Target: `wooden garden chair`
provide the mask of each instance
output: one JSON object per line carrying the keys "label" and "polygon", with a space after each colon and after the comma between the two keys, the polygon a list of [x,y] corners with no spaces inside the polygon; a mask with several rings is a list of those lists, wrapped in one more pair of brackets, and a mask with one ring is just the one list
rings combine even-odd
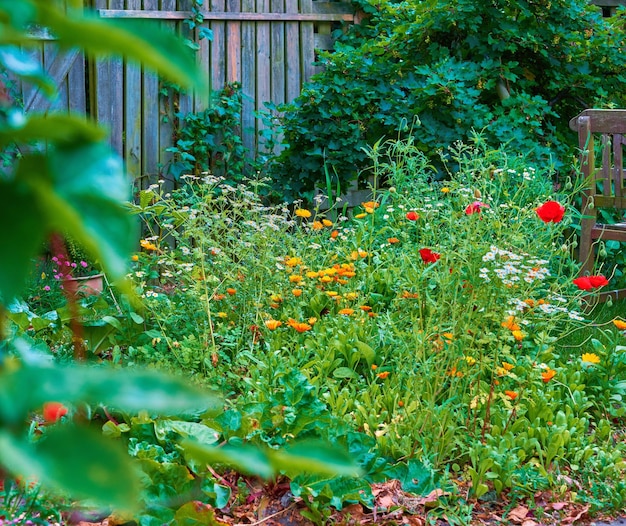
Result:
{"label": "wooden garden chair", "polygon": [[[600,241],[613,240],[626,243],[626,193],[623,155],[626,144],[626,110],[587,109],[571,120],[569,124],[571,129],[578,132],[579,146],[581,154],[581,173],[587,183],[582,198],[582,213],[579,249],[579,259],[582,264],[581,275],[593,274],[595,259],[595,245]],[[619,213],[617,224],[602,223],[597,209],[612,209]],[[616,299],[626,298],[626,289],[600,292],[598,300],[603,302],[609,297]],[[600,139],[599,145],[595,143],[596,138]]]}

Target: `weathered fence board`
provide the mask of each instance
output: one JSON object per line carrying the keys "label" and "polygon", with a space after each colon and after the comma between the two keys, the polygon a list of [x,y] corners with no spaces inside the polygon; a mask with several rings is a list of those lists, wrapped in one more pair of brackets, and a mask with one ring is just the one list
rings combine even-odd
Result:
{"label": "weathered fence board", "polygon": [[77,51],[57,52],[53,37],[43,30],[33,37],[41,40],[41,47],[32,51],[40,57],[58,86],[60,97],[52,104],[34,87],[28,85],[20,86],[27,110],[47,111],[51,109],[87,114],[109,129],[111,145],[124,157],[128,172],[142,179],[142,186],[148,184],[166,169],[173,156],[165,149],[174,145],[176,129],[185,113],[206,109],[211,103],[209,90],[218,91],[229,82],[241,83],[243,98],[241,128],[245,147],[254,152],[260,147],[259,134],[264,125],[254,115],[260,110],[265,110],[265,102],[281,103],[291,101],[299,94],[303,83],[313,75],[316,47],[329,48],[333,45],[329,33],[332,25],[353,21],[354,15],[348,1],[288,0],[205,0],[202,27],[212,31],[212,40],[198,38],[200,28],[192,30],[187,22],[192,16],[193,0],[85,0],[85,4],[92,8],[103,18],[137,18],[154,20],[160,25],[198,43],[197,60],[208,79],[206,92],[180,93],[160,82],[157,75],[138,66],[121,60],[85,57]]}

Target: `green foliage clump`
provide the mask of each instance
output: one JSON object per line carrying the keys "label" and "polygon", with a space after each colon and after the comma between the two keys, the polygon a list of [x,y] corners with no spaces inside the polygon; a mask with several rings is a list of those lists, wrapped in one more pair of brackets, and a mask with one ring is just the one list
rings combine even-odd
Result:
{"label": "green foliage clump", "polygon": [[555,155],[556,168],[567,162],[576,138],[568,128],[568,120],[584,108],[624,104],[622,88],[625,78],[624,11],[604,20],[599,9],[585,0],[555,0],[544,2],[501,0],[478,2],[471,0],[410,0],[402,2],[357,0],[356,4],[367,16],[364,22],[351,27],[337,42],[335,52],[320,55],[324,70],[312,79],[293,104],[282,106],[285,149],[274,168],[282,189],[290,199],[308,195],[324,178],[325,169],[345,187],[366,166],[367,157],[363,147],[371,145],[382,136],[393,137],[402,132],[413,136],[418,147],[434,160],[437,151],[458,140],[467,140],[472,130],[481,130],[486,141],[494,147],[506,143],[511,151],[523,152],[543,163]]}

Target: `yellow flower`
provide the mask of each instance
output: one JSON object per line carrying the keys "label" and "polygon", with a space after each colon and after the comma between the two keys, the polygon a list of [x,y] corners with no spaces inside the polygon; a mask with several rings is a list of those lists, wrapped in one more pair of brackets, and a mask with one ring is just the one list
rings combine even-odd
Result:
{"label": "yellow flower", "polygon": [[510,371],[515,367],[514,365],[507,362],[502,362],[502,366],[506,371]]}
{"label": "yellow flower", "polygon": [[441,192],[444,193],[448,193],[450,192],[450,188],[446,187],[442,187],[444,188],[441,188]]}
{"label": "yellow flower", "polygon": [[357,219],[361,219],[366,217],[367,215],[367,213],[360,213],[353,216]]}
{"label": "yellow flower", "polygon": [[600,363],[601,360],[599,356],[594,353],[584,353],[581,358],[582,362],[585,363],[596,364]]}
{"label": "yellow flower", "polygon": [[344,308],[340,310],[337,312],[341,315],[344,315],[349,316],[355,313],[354,309],[348,308]]}
{"label": "yellow flower", "polygon": [[218,317],[224,319],[222,318],[227,318],[228,316],[229,315],[225,312],[218,312],[217,315]]}
{"label": "yellow flower", "polygon": [[312,228],[315,230],[320,230],[324,228],[322,222],[318,221],[314,221],[312,224]]}
{"label": "yellow flower", "polygon": [[313,271],[307,271],[306,274],[307,277],[311,279],[313,279],[319,277],[319,272]]}
{"label": "yellow flower", "polygon": [[513,333],[512,334],[517,342],[521,341],[525,338],[525,334],[520,330],[515,330],[511,332]]}
{"label": "yellow flower", "polygon": [[292,293],[295,297],[299,297],[301,296],[303,292],[302,289],[294,288],[293,290],[292,288]]}
{"label": "yellow flower", "polygon": [[302,218],[308,218],[312,215],[310,211],[305,209],[296,209],[295,211],[295,215]]}
{"label": "yellow flower", "polygon": [[323,219],[322,222],[322,224],[326,227],[331,227],[333,224],[333,222],[327,219]]}
{"label": "yellow flower", "polygon": [[131,260],[135,262],[139,260],[139,256],[135,254],[136,255],[132,255]]}
{"label": "yellow flower", "polygon": [[311,317],[308,319],[308,323],[312,326],[317,322],[317,318],[315,317]]}
{"label": "yellow flower", "polygon": [[287,266],[292,268],[298,265],[302,265],[302,259],[298,257],[288,257],[285,262]]}
{"label": "yellow flower", "polygon": [[302,276],[293,274],[295,275],[289,275],[289,282],[292,283],[300,283],[302,280]]}
{"label": "yellow flower", "polygon": [[447,332],[446,332],[441,335],[450,343],[454,340],[454,337],[453,333]]}
{"label": "yellow flower", "polygon": [[265,323],[266,327],[270,330],[274,330],[282,325],[282,322],[278,320],[272,319],[268,320],[266,320]]}
{"label": "yellow flower", "polygon": [[465,359],[468,365],[473,365],[476,363],[476,359],[470,356],[466,356]]}
{"label": "yellow flower", "polygon": [[369,202],[365,202],[361,203],[361,206],[365,209],[371,209],[373,211],[371,212],[368,213],[372,213],[375,208],[378,208],[380,205],[380,203],[373,201],[367,201]]}
{"label": "yellow flower", "polygon": [[617,318],[613,320],[613,324],[615,325],[617,329],[622,330],[626,330],[626,322],[618,319]]}
{"label": "yellow flower", "polygon": [[345,299],[350,301],[354,300],[358,298],[358,293],[356,292],[349,292],[344,295]]}
{"label": "yellow flower", "polygon": [[142,239],[140,242],[141,247],[145,249],[146,250],[152,251],[156,251],[158,247],[154,244],[148,241],[149,240]]}

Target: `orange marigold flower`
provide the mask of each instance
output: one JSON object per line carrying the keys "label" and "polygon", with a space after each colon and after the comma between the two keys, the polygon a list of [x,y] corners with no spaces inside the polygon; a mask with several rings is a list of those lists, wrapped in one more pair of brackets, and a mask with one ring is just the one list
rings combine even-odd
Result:
{"label": "orange marigold flower", "polygon": [[323,226],[327,227],[331,227],[333,224],[333,222],[327,219],[322,219],[322,222]]}
{"label": "orange marigold flower", "polygon": [[532,299],[528,299],[524,300],[524,304],[525,302],[527,306],[528,304],[528,307],[533,308],[535,305],[535,301]]}
{"label": "orange marigold flower", "polygon": [[302,276],[300,275],[295,275],[295,274],[289,276],[289,282],[292,283],[300,283],[302,280]]}
{"label": "orange marigold flower", "polygon": [[281,303],[283,300],[282,296],[279,294],[272,294],[270,297],[270,301],[272,301],[274,303]]}
{"label": "orange marigold flower", "polygon": [[442,336],[449,342],[452,342],[454,339],[454,337],[453,333],[447,332],[443,333],[442,332]]}
{"label": "orange marigold flower", "polygon": [[379,207],[380,205],[380,203],[373,201],[367,201],[369,202],[365,202],[361,203],[362,207],[366,209],[374,209]]}
{"label": "orange marigold flower", "polygon": [[556,374],[556,371],[549,368],[547,369],[541,373],[542,379],[544,383],[548,383]]}
{"label": "orange marigold flower", "polygon": [[322,222],[318,221],[313,221],[312,226],[313,229],[316,230],[320,230],[324,228]]}
{"label": "orange marigold flower", "polygon": [[46,402],[43,406],[43,417],[46,423],[55,423],[68,413],[68,408],[59,402]]}
{"label": "orange marigold flower", "polygon": [[511,332],[513,333],[512,334],[517,342],[522,341],[525,337],[526,335],[520,330],[515,330]]}
{"label": "orange marigold flower", "polygon": [[319,277],[319,272],[313,271],[307,271],[306,274],[307,277],[311,279],[313,279]]}
{"label": "orange marigold flower", "polygon": [[293,296],[298,297],[299,297],[302,295],[303,291],[304,290],[297,288],[293,288],[292,291]]}
{"label": "orange marigold flower", "polygon": [[399,402],[398,400],[398,406],[400,407],[404,407],[404,403],[401,399]]}
{"label": "orange marigold flower", "polygon": [[404,299],[414,299],[419,297],[417,293],[413,293],[406,290],[404,290],[401,297]]}
{"label": "orange marigold flower", "polygon": [[350,308],[343,308],[338,311],[338,314],[343,315],[349,316],[355,313],[354,309]]}
{"label": "orange marigold flower", "polygon": [[396,244],[401,242],[400,241],[397,237],[392,237],[387,239],[388,243],[392,244]]}
{"label": "orange marigold flower", "polygon": [[278,320],[272,319],[270,319],[265,321],[265,326],[270,330],[274,330],[281,326],[282,322]]}
{"label": "orange marigold flower", "polygon": [[372,370],[375,370],[379,367],[375,364],[372,364],[371,367]]}
{"label": "orange marigold flower", "polygon": [[626,322],[617,318],[613,320],[613,323],[617,329],[622,330],[626,330]]}
{"label": "orange marigold flower", "polygon": [[519,325],[515,323],[515,318],[514,316],[510,316],[503,322],[502,322],[501,326],[510,330],[511,331],[520,331],[520,327]]}
{"label": "orange marigold flower", "polygon": [[296,209],[295,211],[295,215],[302,218],[308,218],[312,215],[310,211],[305,209]]}
{"label": "orange marigold flower", "polygon": [[367,305],[363,305],[358,308],[363,311],[368,312],[372,311],[372,307],[371,307]]}
{"label": "orange marigold flower", "polygon": [[308,323],[312,326],[317,322],[317,318],[315,317],[311,317],[308,319]]}
{"label": "orange marigold flower", "polygon": [[336,239],[338,237],[339,233],[337,230],[333,230],[330,235],[331,239]]}
{"label": "orange marigold flower", "polygon": [[295,320],[290,318],[287,323],[289,323],[287,324],[298,332],[302,333],[308,331],[312,329],[312,327],[309,323],[299,322]]}
{"label": "orange marigold flower", "polygon": [[223,294],[217,293],[213,295],[212,298],[215,301],[219,301],[223,300],[226,296]]}
{"label": "orange marigold flower", "polygon": [[388,371],[382,371],[384,372],[377,373],[377,377],[381,379],[386,379],[390,374],[390,372]]}
{"label": "orange marigold flower", "polygon": [[227,288],[226,291],[231,296],[236,294],[236,289],[232,288]]}
{"label": "orange marigold flower", "polygon": [[510,398],[511,400],[515,400],[518,396],[518,393],[514,391],[506,390],[504,392],[506,396]]}
{"label": "orange marigold flower", "polygon": [[502,366],[506,371],[510,371],[515,367],[514,365],[507,362],[502,362]]}
{"label": "orange marigold flower", "polygon": [[135,254],[136,255],[132,255],[131,260],[135,262],[139,260],[139,256]]}

